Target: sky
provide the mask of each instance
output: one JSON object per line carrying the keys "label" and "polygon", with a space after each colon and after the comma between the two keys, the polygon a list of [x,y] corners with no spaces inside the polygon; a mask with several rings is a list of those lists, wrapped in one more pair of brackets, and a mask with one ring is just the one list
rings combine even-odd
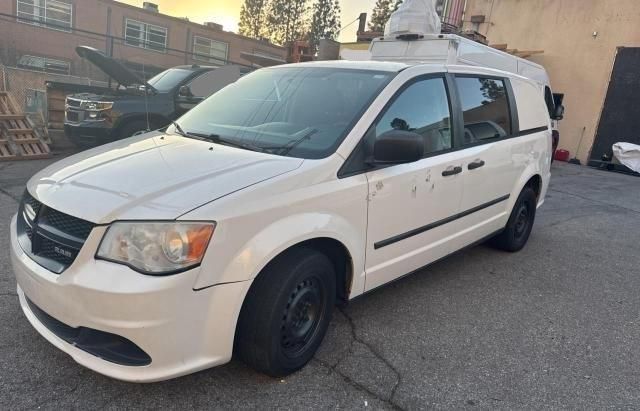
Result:
{"label": "sky", "polygon": [[[242,3],[242,0],[150,0],[158,5],[161,13],[179,17],[188,17],[192,22],[202,23],[206,21],[212,21],[223,25],[225,30],[236,32]],[[341,22],[344,27],[357,18],[361,12],[366,12],[369,18],[376,0],[340,0],[341,11]],[[341,31],[339,39],[342,42],[350,42],[355,40],[358,22]],[[140,7],[142,6],[143,0],[117,0],[122,2]]]}

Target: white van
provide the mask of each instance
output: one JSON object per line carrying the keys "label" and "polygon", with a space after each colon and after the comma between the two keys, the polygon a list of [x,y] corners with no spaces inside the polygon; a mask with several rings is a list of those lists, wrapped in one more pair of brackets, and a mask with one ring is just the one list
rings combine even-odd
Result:
{"label": "white van", "polygon": [[538,207],[543,204],[550,177],[550,120],[536,83],[513,73],[469,66],[345,61],[295,64],[256,70],[210,97],[166,129],[108,144],[61,160],[36,174],[28,183],[19,211],[11,222],[11,258],[18,285],[19,301],[28,320],[45,338],[86,367],[120,380],[156,382],[228,362],[234,354],[256,369],[276,377],[288,374],[306,365],[322,341],[336,303],[343,303],[485,239],[503,250],[518,251],[527,243]]}

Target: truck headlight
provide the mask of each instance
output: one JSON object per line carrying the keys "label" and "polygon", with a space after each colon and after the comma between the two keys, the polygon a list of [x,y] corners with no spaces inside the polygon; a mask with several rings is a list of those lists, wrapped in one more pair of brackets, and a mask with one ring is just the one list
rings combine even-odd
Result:
{"label": "truck headlight", "polygon": [[108,110],[112,108],[113,106],[113,102],[97,102],[86,101],[82,102],[81,108],[91,111],[99,111]]}
{"label": "truck headlight", "polygon": [[100,244],[96,258],[127,265],[139,272],[152,275],[168,275],[191,268],[200,264],[215,229],[215,223],[185,222],[118,222],[111,225],[107,230]]}

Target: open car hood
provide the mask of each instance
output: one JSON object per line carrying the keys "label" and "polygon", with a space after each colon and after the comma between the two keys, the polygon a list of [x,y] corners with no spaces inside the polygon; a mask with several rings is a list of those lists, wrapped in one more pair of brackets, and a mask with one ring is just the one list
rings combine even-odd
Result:
{"label": "open car hood", "polygon": [[109,76],[123,86],[128,86],[136,84],[144,85],[152,89],[154,88],[149,85],[142,79],[133,72],[127,68],[121,63],[105,54],[101,51],[95,48],[87,46],[78,46],[76,49],[77,54],[81,57],[86,59],[99,68]]}

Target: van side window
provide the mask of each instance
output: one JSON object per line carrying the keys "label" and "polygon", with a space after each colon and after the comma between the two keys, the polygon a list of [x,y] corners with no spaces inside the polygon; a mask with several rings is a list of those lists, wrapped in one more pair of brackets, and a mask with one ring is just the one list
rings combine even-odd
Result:
{"label": "van side window", "polygon": [[458,91],[463,114],[464,126],[463,145],[470,145],[479,143],[486,140],[491,140],[506,137],[512,133],[507,93],[504,81],[499,79],[478,77],[456,77],[455,81]]}
{"label": "van side window", "polygon": [[417,81],[406,88],[395,99],[374,127],[374,133],[375,137],[393,129],[415,132],[423,137],[425,145],[425,155],[449,149],[452,147],[450,127],[450,113],[448,96],[443,78],[432,78]]}

